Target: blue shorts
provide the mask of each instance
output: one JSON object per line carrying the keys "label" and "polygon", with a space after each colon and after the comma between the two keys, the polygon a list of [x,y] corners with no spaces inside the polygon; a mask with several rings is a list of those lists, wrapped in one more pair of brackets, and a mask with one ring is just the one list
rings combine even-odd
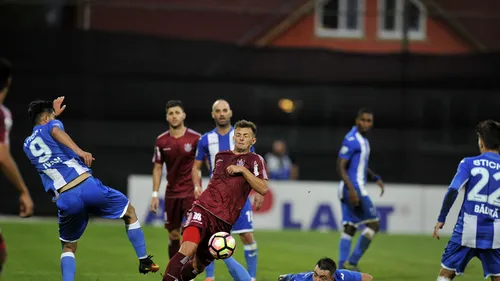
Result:
{"label": "blue shorts", "polygon": [[87,226],[90,214],[109,219],[117,219],[123,217],[127,209],[129,202],[128,198],[122,193],[104,185],[97,179],[93,177],[89,177],[80,184],[60,194],[56,202],[58,213],[60,240],[66,242],[76,242],[83,234]]}
{"label": "blue shorts", "polygon": [[247,198],[247,200],[244,206],[241,211],[240,215],[236,222],[233,226],[232,229],[232,233],[235,234],[239,234],[244,233],[253,232],[253,218],[252,205],[249,198]]}
{"label": "blue shorts", "polygon": [[465,269],[470,260],[474,257],[477,257],[481,262],[483,267],[484,277],[486,278],[490,276],[500,276],[500,249],[479,249],[466,247],[454,242],[450,241],[446,247],[442,257],[441,264],[443,268],[451,271],[455,271],[456,275],[463,275]]}
{"label": "blue shorts", "polygon": [[349,200],[346,198],[341,200],[342,214],[342,225],[351,225],[356,227],[362,224],[379,220],[378,213],[369,196],[360,196],[359,206],[352,206],[346,202]]}

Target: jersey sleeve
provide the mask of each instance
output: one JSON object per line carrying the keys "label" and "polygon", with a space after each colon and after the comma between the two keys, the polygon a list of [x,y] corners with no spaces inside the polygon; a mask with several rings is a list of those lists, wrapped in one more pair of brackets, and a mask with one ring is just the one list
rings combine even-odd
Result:
{"label": "jersey sleeve", "polygon": [[64,127],[63,123],[59,120],[55,119],[55,120],[50,121],[47,125],[49,129],[50,132],[54,127],[58,127],[60,129],[64,131],[65,130]]}
{"label": "jersey sleeve", "polygon": [[159,142],[159,140],[157,140],[155,144],[154,153],[153,157],[152,162],[156,164],[163,164],[164,162],[163,154],[162,152],[162,148]]}
{"label": "jersey sleeve", "polygon": [[344,139],[341,149],[339,150],[338,157],[343,159],[350,160],[354,153],[356,149],[356,143],[353,141],[349,141],[348,139]]}
{"label": "jersey sleeve", "polygon": [[470,167],[466,159],[463,159],[459,164],[457,170],[457,172],[454,177],[449,187],[449,189],[453,189],[458,190],[465,184],[466,184],[470,177]]}
{"label": "jersey sleeve", "polygon": [[200,161],[204,161],[208,155],[208,147],[209,146],[205,145],[205,139],[203,135],[199,140],[197,146],[196,154],[195,159],[196,160]]}
{"label": "jersey sleeve", "polygon": [[337,270],[335,273],[335,280],[344,281],[362,281],[362,274],[358,272],[355,272],[347,270]]}
{"label": "jersey sleeve", "polygon": [[257,158],[254,162],[253,167],[253,171],[252,171],[255,176],[264,180],[268,180],[267,170],[266,166],[265,161],[262,156],[261,156],[257,154]]}

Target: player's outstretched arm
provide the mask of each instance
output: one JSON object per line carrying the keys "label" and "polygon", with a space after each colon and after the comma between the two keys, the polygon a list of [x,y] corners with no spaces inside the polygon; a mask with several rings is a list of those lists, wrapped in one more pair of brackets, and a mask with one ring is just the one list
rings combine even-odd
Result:
{"label": "player's outstretched arm", "polygon": [[361,281],[373,281],[373,277],[370,275],[365,273],[361,273]]}
{"label": "player's outstretched arm", "polygon": [[33,202],[28,189],[21,175],[17,165],[10,152],[10,147],[4,143],[0,143],[0,167],[9,180],[16,188],[20,193],[20,211],[19,215],[22,217],[28,217],[32,215],[33,211]]}
{"label": "player's outstretched arm", "polygon": [[267,180],[262,179],[256,176],[246,168],[245,167],[241,167],[242,169],[242,173],[245,178],[250,185],[255,191],[261,195],[265,195],[268,191],[268,187]]}
{"label": "player's outstretched arm", "polygon": [[83,159],[85,164],[89,167],[91,166],[93,160],[95,160],[92,156],[92,154],[84,151],[78,147],[68,134],[55,125],[51,130],[51,134],[54,139],[74,151],[77,155]]}

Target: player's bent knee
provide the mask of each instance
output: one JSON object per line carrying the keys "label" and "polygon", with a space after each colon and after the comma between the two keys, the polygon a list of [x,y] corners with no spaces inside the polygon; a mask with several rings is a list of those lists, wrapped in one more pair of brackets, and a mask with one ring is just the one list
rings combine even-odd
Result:
{"label": "player's bent knee", "polygon": [[128,224],[130,224],[134,223],[138,220],[136,215],[134,206],[131,204],[129,204],[126,211],[124,216],[123,217],[124,221]]}
{"label": "player's bent knee", "polygon": [[242,233],[240,234],[240,238],[243,244],[246,245],[252,244],[255,243],[254,237],[252,232],[248,232],[246,233]]}
{"label": "player's bent knee", "polygon": [[62,241],[62,251],[65,252],[69,252],[76,253],[77,247],[77,242],[66,242]]}
{"label": "player's bent knee", "polygon": [[174,229],[169,232],[169,239],[172,240],[180,240],[181,236],[180,231],[180,229]]}
{"label": "player's bent knee", "polygon": [[[437,281],[449,281],[453,279],[456,275],[455,271],[453,271],[443,268],[441,268]],[[444,279],[439,279],[439,278],[443,278]]]}
{"label": "player's bent knee", "polygon": [[379,222],[371,222],[373,223],[368,223],[366,226],[371,229],[376,233],[378,233],[380,229],[380,225]]}
{"label": "player's bent knee", "polygon": [[346,224],[345,226],[344,224],[344,233],[345,233],[351,236],[354,236],[356,232],[356,228],[354,226]]}

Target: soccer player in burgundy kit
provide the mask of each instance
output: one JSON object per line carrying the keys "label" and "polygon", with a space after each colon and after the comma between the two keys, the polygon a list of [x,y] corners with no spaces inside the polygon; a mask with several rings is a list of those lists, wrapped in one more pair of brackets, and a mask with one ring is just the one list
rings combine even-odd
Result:
{"label": "soccer player in burgundy kit", "polygon": [[[235,149],[220,152],[216,155],[213,173],[207,188],[201,195],[198,201],[194,203],[184,224],[183,239],[179,252],[175,254],[169,263],[163,277],[163,281],[175,281],[182,280],[187,281],[195,278],[199,273],[203,272],[204,268],[215,259],[208,251],[208,241],[213,234],[222,231],[230,233],[232,226],[237,220],[251,190],[253,189],[262,196],[268,192],[267,175],[264,160],[260,155],[250,152],[250,148],[256,141],[256,126],[251,122],[241,120],[236,123],[234,137]],[[241,266],[242,273],[250,280],[248,272]]]}
{"label": "soccer player in burgundy kit", "polygon": [[182,102],[178,100],[172,100],[167,102],[166,107],[166,117],[170,129],[157,137],[153,161],[154,165],[153,172],[153,190],[151,206],[151,211],[156,213],[159,204],[158,193],[160,185],[162,173],[163,163],[165,163],[167,168],[167,185],[164,204],[165,216],[165,227],[169,232],[169,257],[172,258],[178,251],[180,246],[181,228],[182,220],[194,202],[194,186],[192,180],[191,172],[195,156],[197,144],[201,135],[195,131],[189,129],[184,126],[184,121],[186,116]]}
{"label": "soccer player in burgundy kit", "polygon": [[[32,215],[33,209],[33,203],[28,189],[18,169],[17,165],[10,152],[9,137],[10,130],[12,126],[12,116],[8,108],[3,105],[3,103],[6,97],[12,80],[11,71],[12,68],[10,62],[0,57],[0,167],[2,171],[7,177],[12,184],[16,187],[20,194],[19,203],[20,201],[20,211],[19,215],[22,217],[28,217]],[[7,256],[5,242],[0,230],[0,275]]]}

